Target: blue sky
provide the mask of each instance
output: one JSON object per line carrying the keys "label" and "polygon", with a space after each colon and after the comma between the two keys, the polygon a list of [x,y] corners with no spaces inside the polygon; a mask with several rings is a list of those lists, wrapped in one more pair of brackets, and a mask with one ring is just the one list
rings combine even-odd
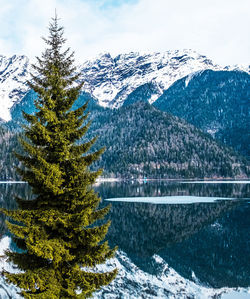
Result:
{"label": "blue sky", "polygon": [[190,48],[208,56],[215,62],[222,65],[235,64],[250,64],[250,41],[249,37],[250,19],[250,0],[135,0],[8,0],[0,0],[0,54],[8,56],[16,54],[23,54],[28,56],[32,59],[44,49],[44,44],[40,37],[47,35],[47,26],[56,8],[62,24],[65,28],[65,34],[71,47],[76,53],[76,58],[80,62],[104,52],[109,52],[114,55],[131,51],[139,51],[143,52],[154,51],[163,51],[177,49]]}
{"label": "blue sky", "polygon": [[97,0],[89,0],[89,3],[95,3],[95,5],[97,5],[101,3],[100,7],[104,9],[108,9],[121,6],[121,5],[126,4],[134,4],[139,2],[136,0],[103,0],[105,1]]}

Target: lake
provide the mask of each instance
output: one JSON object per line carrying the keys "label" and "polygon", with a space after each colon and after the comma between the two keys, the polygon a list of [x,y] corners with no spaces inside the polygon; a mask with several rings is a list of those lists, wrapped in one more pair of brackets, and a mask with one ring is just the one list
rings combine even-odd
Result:
{"label": "lake", "polygon": [[[107,237],[111,246],[118,245],[119,250],[116,258],[111,260],[105,267],[117,266],[120,270],[118,277],[111,285],[96,293],[95,298],[223,298],[250,298],[250,181],[224,182],[211,182],[151,181],[141,182],[102,182],[95,185],[95,189],[102,199],[101,205],[113,204],[107,219],[112,221]],[[0,206],[11,209],[15,208],[15,195],[32,198],[28,184],[12,184],[0,183]],[[0,250],[7,246],[15,247],[8,237],[4,222],[4,216],[0,215]],[[0,281],[0,298],[18,298],[14,288],[5,285],[3,281]]]}

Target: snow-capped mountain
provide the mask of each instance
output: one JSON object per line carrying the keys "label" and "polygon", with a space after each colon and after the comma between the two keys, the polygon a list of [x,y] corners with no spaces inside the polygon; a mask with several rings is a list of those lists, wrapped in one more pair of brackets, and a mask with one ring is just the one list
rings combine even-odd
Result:
{"label": "snow-capped mountain", "polygon": [[[161,53],[148,53],[144,54],[136,52],[132,52],[127,54],[123,54],[113,57],[108,53],[100,55],[95,59],[89,60],[83,63],[80,67],[82,73],[81,80],[85,81],[83,89],[97,99],[100,105],[105,107],[116,108],[122,106],[128,95],[142,85],[149,83],[154,87],[148,102],[152,103],[171,85],[177,80],[195,72],[208,69],[215,70],[233,70],[238,69],[249,72],[249,67],[238,66],[228,67],[222,67],[214,63],[205,56],[191,50],[177,50],[175,51],[168,51]],[[19,102],[27,92],[28,88],[26,81],[29,77],[29,61],[27,57],[23,56],[15,56],[8,58],[4,56],[0,56],[0,119],[7,121],[11,119],[10,110],[14,103]]]}
{"label": "snow-capped mountain", "polygon": [[24,96],[28,89],[26,82],[29,77],[29,59],[25,56],[18,56],[14,55],[14,56],[8,58],[4,56],[0,56],[0,119],[7,121],[11,119],[10,110],[14,103],[18,102]]}
{"label": "snow-capped mountain", "polygon": [[120,107],[129,94],[139,87],[147,83],[152,83],[154,86],[154,90],[148,102],[152,103],[177,80],[195,72],[208,69],[215,70],[233,70],[237,69],[249,71],[249,68],[241,66],[223,67],[213,63],[209,58],[191,50],[177,50],[175,51],[168,51],[161,53],[149,53],[143,54],[136,52],[132,52],[128,54],[124,54],[113,57],[109,54],[104,54],[93,60],[85,62],[82,67],[82,78],[85,82],[84,89],[98,99],[100,105],[112,108]]}

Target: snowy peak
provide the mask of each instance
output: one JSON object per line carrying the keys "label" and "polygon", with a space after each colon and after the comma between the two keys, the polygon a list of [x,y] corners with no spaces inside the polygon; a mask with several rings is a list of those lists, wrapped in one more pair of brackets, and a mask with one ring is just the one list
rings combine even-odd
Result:
{"label": "snowy peak", "polygon": [[17,56],[15,55],[9,58],[4,56],[0,56],[0,119],[7,121],[11,119],[10,110],[14,103],[20,100],[24,95],[28,89],[26,82],[29,77],[29,72],[28,74],[29,66],[29,59],[25,56]]}
{"label": "snowy peak", "polygon": [[[117,108],[123,105],[128,96],[138,88],[146,84],[151,84],[150,94],[147,100],[152,103],[157,99],[176,81],[190,74],[195,74],[206,69],[215,70],[241,70],[249,73],[249,67],[237,66],[232,66],[222,67],[214,63],[205,56],[189,49],[149,53],[134,52],[113,56],[109,53],[102,53],[94,59],[84,62],[80,68],[82,75],[80,80],[84,81],[83,91],[87,92],[98,101],[101,106],[112,108]],[[15,55],[9,58],[0,55],[0,119],[7,121],[11,119],[10,110],[14,103],[19,103],[28,90],[26,80],[29,79],[29,59],[25,56],[17,56]]]}
{"label": "snowy peak", "polygon": [[153,82],[157,91],[150,100],[151,104],[158,97],[173,83],[177,80],[191,73],[205,69],[220,70],[223,68],[215,64],[205,56],[201,55],[194,51],[190,50],[178,50],[174,51],[168,51],[161,53],[146,53],[132,52],[127,54],[123,54],[113,57],[108,53],[100,55],[97,59],[91,60],[83,64],[82,69],[82,78],[85,82],[84,89],[98,99],[99,103],[103,106],[107,106],[112,108],[121,106],[128,95],[141,85],[151,82]]}

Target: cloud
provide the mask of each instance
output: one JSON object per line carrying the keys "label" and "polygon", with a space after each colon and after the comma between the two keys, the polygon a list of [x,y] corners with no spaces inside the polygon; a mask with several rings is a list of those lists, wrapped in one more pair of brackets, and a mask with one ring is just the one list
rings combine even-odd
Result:
{"label": "cloud", "polygon": [[56,8],[64,26],[69,45],[75,50],[77,59],[82,61],[101,52],[110,52],[114,54],[131,51],[162,51],[173,49],[191,48],[210,57],[216,62],[222,64],[233,64],[240,63],[249,64],[250,42],[248,37],[250,25],[250,4],[248,0],[211,0],[207,1],[193,0],[87,0],[11,0],[9,5],[5,0],[0,0],[0,53],[9,55],[14,54],[27,54],[30,58],[40,54],[44,47],[43,42],[40,37],[47,35],[48,23]]}

